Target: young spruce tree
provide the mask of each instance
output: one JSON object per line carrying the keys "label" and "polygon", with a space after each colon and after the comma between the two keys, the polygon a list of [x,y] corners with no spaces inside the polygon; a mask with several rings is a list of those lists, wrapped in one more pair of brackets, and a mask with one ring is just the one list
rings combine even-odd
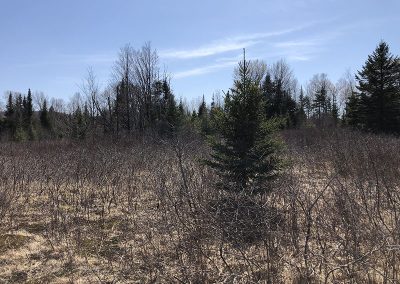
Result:
{"label": "young spruce tree", "polygon": [[250,72],[245,56],[243,61],[239,63],[238,69],[240,78],[236,80],[232,89],[228,93],[225,98],[224,112],[221,119],[221,140],[213,144],[213,149],[212,160],[207,162],[211,167],[216,169],[221,178],[220,186],[225,190],[231,192],[239,192],[249,195],[266,192],[270,189],[268,182],[275,178],[281,166],[280,160],[277,154],[280,147],[278,142],[271,137],[273,130],[272,124],[265,121],[263,96],[261,91],[259,85],[252,81],[249,76]]}

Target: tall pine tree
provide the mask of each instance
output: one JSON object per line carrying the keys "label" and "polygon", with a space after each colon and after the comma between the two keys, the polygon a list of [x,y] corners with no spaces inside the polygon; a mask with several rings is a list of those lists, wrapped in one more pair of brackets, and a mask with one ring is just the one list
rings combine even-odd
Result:
{"label": "tall pine tree", "polygon": [[322,119],[324,115],[328,112],[329,108],[329,100],[327,94],[327,89],[325,85],[326,84],[322,84],[320,88],[316,91],[314,100],[313,101],[312,106],[315,112],[317,120],[318,119]]}
{"label": "tall pine tree", "polygon": [[15,111],[15,105],[14,105],[12,93],[10,93],[8,97],[8,99],[5,113],[6,123],[6,127],[10,129],[14,129],[15,125],[14,117]]}
{"label": "tall pine tree", "polygon": [[[392,55],[389,50],[389,46],[385,42],[381,42],[374,51],[372,55],[369,55],[367,60],[362,69],[356,76],[358,83],[359,97],[358,101],[361,105],[357,111],[358,119],[362,120],[366,128],[374,131],[393,132],[400,132],[400,86],[399,82],[400,74],[400,67],[399,58]],[[346,115],[354,117],[355,113],[351,112]]]}

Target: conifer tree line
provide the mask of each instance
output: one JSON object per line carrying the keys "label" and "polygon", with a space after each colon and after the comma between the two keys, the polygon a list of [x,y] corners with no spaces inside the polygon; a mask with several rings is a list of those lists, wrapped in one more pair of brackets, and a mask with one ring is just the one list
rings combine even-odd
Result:
{"label": "conifer tree line", "polygon": [[[13,92],[6,93],[5,108],[0,117],[0,135],[1,139],[28,140],[68,137],[79,139],[102,135],[117,137],[136,134],[151,130],[161,135],[172,136],[181,125],[190,125],[205,135],[215,134],[222,131],[224,114],[232,103],[231,98],[232,90],[222,94],[218,93],[213,94],[211,103],[207,104],[204,95],[197,108],[191,109],[180,100],[179,103],[173,93],[170,77],[160,69],[158,55],[148,42],[143,47],[137,50],[128,45],[121,49],[112,71],[112,81],[102,91],[93,70],[89,69],[87,75],[80,85],[81,92],[72,97],[71,101],[67,106],[58,100],[51,101],[43,96],[37,98],[35,110],[31,90],[25,95]],[[260,93],[263,119],[272,119],[282,128],[349,126],[369,131],[391,133],[400,133],[400,58],[390,53],[388,43],[381,42],[367,60],[361,70],[354,76],[347,74],[335,84],[331,82],[326,74],[316,74],[305,87],[299,85],[289,65],[283,59],[271,65],[257,59],[248,61],[246,75]],[[236,83],[242,72],[238,66],[233,74]]]}
{"label": "conifer tree line", "polygon": [[[322,128],[329,127],[347,126],[363,130],[396,134],[400,133],[400,58],[391,54],[387,43],[381,42],[369,57],[360,71],[354,76],[349,73],[345,75],[335,84],[330,81],[327,75],[323,73],[314,75],[305,88],[298,84],[289,65],[283,60],[268,66],[264,62],[256,60],[248,62],[248,78],[257,85],[261,94],[264,118],[276,120],[281,128],[318,127]],[[225,112],[220,106],[215,108],[214,96],[209,109],[203,99],[198,111],[198,119],[201,119],[200,128],[204,133],[212,133],[219,124],[214,122]],[[229,102],[229,91],[225,97],[225,103]],[[241,71],[238,67],[235,71],[236,77]],[[191,116],[195,118],[195,113]]]}
{"label": "conifer tree line", "polygon": [[4,119],[0,121],[1,123],[0,128],[3,132],[7,128],[17,140],[22,140],[27,138],[31,139],[31,140],[35,138],[35,134],[33,124],[33,111],[32,94],[29,88],[27,95],[22,96],[22,94],[15,94],[15,95],[9,92],[6,107],[4,114]]}

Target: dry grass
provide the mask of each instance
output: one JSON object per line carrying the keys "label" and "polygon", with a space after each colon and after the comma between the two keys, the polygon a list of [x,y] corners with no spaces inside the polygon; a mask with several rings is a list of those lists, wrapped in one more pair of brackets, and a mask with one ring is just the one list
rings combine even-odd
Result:
{"label": "dry grass", "polygon": [[[284,134],[287,145],[287,158],[290,163],[281,179],[277,181],[271,194],[244,201],[243,197],[226,195],[214,188],[215,174],[199,162],[209,150],[197,137],[186,134],[174,140],[167,141],[83,144],[59,141],[27,144],[0,144],[0,223],[0,282],[31,283],[398,283],[400,264],[399,252],[400,238],[398,217],[399,203],[399,152],[399,140],[346,132],[336,133],[313,133],[315,139],[309,140],[310,133],[292,131]],[[218,213],[214,205],[223,200],[237,200],[224,209]],[[231,211],[225,209],[238,204],[245,206]],[[180,165],[178,155],[183,158]]]}

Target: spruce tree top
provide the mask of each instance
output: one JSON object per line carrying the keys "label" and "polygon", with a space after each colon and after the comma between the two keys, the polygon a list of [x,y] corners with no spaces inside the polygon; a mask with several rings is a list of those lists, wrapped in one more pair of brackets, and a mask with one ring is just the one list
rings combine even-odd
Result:
{"label": "spruce tree top", "polygon": [[398,91],[399,70],[399,58],[394,56],[390,53],[388,44],[382,41],[375,50],[371,56],[370,54],[361,71],[360,70],[356,76],[359,84],[357,88],[362,92],[368,95],[372,95],[381,92],[389,93]]}
{"label": "spruce tree top", "polygon": [[364,118],[364,123],[366,128],[374,131],[393,132],[400,132],[400,64],[399,58],[394,56],[390,53],[388,44],[382,41],[372,54],[368,56],[367,60],[361,71],[356,76],[358,83],[357,87],[360,92],[361,104],[359,109],[362,113],[359,113],[360,118]]}

